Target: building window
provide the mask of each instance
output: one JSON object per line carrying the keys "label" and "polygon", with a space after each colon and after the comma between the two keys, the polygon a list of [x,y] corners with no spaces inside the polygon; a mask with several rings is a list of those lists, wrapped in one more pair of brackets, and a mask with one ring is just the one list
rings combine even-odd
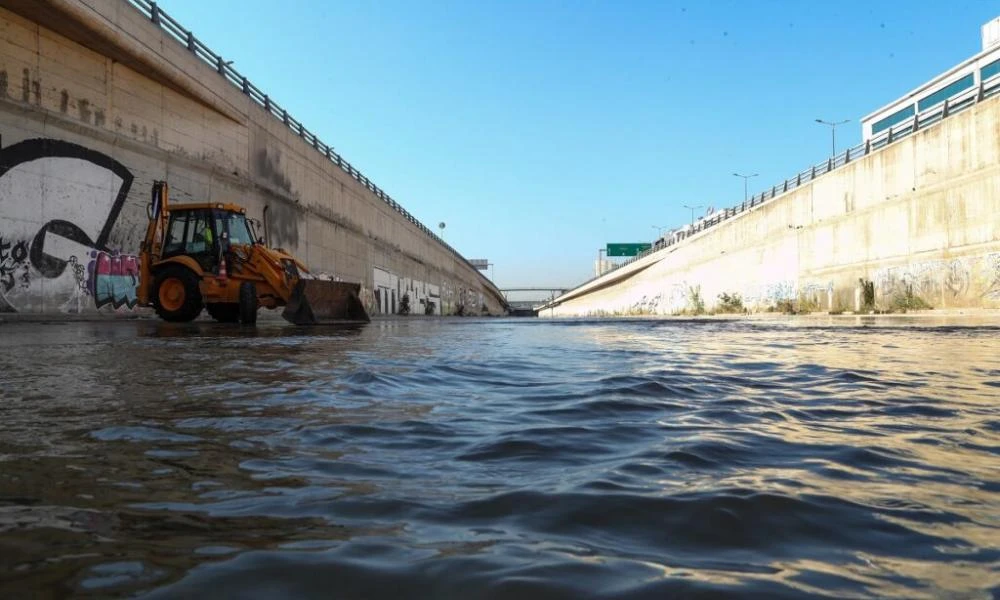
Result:
{"label": "building window", "polygon": [[974,73],[969,74],[922,99],[918,103],[918,108],[921,112],[943,102],[947,99],[974,86]]}
{"label": "building window", "polygon": [[905,108],[895,113],[876,122],[872,126],[872,135],[876,134],[897,124],[898,123],[914,116],[915,112],[914,105],[910,105]]}
{"label": "building window", "polygon": [[991,77],[1000,73],[1000,59],[999,59],[985,66],[981,70],[981,75],[980,80],[983,81]]}

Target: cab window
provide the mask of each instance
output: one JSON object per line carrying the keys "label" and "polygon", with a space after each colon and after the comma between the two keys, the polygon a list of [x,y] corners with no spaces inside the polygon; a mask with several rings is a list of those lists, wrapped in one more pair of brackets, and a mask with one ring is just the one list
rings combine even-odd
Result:
{"label": "cab window", "polygon": [[163,257],[180,254],[197,255],[214,255],[215,237],[210,218],[210,212],[206,210],[189,210],[187,211],[172,212],[163,247]]}
{"label": "cab window", "polygon": [[216,231],[221,232],[226,232],[229,244],[246,245],[252,245],[254,240],[250,233],[245,215],[218,211],[215,214]]}

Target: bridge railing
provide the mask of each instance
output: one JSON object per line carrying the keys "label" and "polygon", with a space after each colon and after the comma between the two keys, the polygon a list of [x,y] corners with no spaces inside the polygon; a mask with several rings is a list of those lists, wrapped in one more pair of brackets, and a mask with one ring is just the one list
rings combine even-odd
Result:
{"label": "bridge railing", "polygon": [[230,83],[239,89],[255,103],[282,122],[300,137],[425,234],[446,248],[474,271],[478,272],[472,264],[441,238],[423,224],[367,177],[305,127],[302,122],[295,119],[282,107],[235,69],[232,64],[195,37],[192,31],[187,29],[163,10],[152,0],[126,0],[130,4],[176,41],[184,46],[195,56],[213,68]]}
{"label": "bridge railing", "polygon": [[662,249],[682,242],[693,236],[803,185],[885,147],[929,126],[936,124],[949,116],[973,106],[982,100],[1000,93],[1000,73],[981,81],[980,85],[957,93],[937,105],[893,126],[873,137],[801,172],[753,196],[741,203],[714,213],[678,230],[668,238],[661,238],[648,250],[617,264],[607,271],[580,284],[574,290]]}

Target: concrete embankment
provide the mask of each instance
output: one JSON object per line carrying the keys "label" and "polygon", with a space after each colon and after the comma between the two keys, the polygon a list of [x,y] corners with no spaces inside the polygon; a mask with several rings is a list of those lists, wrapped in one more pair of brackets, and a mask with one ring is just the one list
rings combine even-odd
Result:
{"label": "concrete embankment", "polygon": [[776,309],[835,312],[1000,307],[1000,96],[994,96],[749,210],[685,240],[651,254],[561,296],[540,312],[540,316],[672,314],[712,311],[722,303],[720,295],[739,296],[744,307],[753,311]]}
{"label": "concrete embankment", "polygon": [[174,201],[236,202],[247,207],[249,215],[259,219],[266,213],[271,242],[298,256],[314,271],[362,284],[364,300],[372,314],[396,314],[406,295],[411,312],[434,314],[502,314],[505,303],[501,293],[471,265],[300,124],[275,110],[269,97],[256,98],[222,74],[232,70],[220,60],[216,70],[192,51],[201,42],[184,45],[125,0],[39,0],[4,4],[0,14],[0,312],[81,313],[92,311],[126,311],[135,306],[136,254],[146,226],[146,209],[153,180],[168,180]]}

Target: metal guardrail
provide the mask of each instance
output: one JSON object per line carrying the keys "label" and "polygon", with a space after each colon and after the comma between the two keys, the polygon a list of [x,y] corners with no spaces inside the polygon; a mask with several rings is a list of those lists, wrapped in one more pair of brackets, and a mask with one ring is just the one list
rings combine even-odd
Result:
{"label": "metal guardrail", "polygon": [[424,233],[452,252],[455,256],[468,265],[473,271],[478,272],[472,264],[453,248],[413,216],[390,196],[377,186],[372,181],[316,136],[259,88],[231,66],[231,61],[226,61],[194,36],[193,32],[185,28],[181,24],[166,13],[152,0],[125,0],[171,37],[184,46],[195,56],[213,68],[231,84],[239,89],[267,112],[281,121],[307,143],[344,171]]}
{"label": "metal guardrail", "polygon": [[811,167],[732,207],[724,209],[698,221],[696,225],[683,227],[661,245],[660,239],[649,249],[576,286],[577,289],[664,248],[675,245],[726,220],[730,219],[848,164],[907,136],[939,122],[951,115],[973,106],[984,99],[1000,93],[1000,73],[980,82],[980,86],[964,90],[950,97],[943,102],[896,125],[860,144],[849,148],[843,152]]}

